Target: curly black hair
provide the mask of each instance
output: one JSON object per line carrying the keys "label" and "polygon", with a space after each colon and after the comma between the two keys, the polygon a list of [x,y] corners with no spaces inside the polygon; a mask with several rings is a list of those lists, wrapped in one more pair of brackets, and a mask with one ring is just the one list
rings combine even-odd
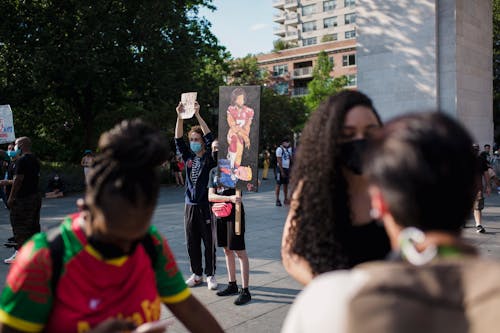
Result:
{"label": "curly black hair", "polygon": [[103,202],[104,196],[115,195],[122,197],[133,206],[150,207],[156,205],[159,189],[159,174],[157,167],[167,160],[168,154],[167,141],[159,131],[150,125],[139,119],[123,121],[107,132],[101,135],[99,142],[99,152],[96,157],[90,173],[86,194],[87,205],[93,205],[100,208],[106,213],[106,206]]}
{"label": "curly black hair", "polygon": [[292,203],[297,209],[292,217],[290,232],[287,241],[292,252],[304,258],[309,264],[314,275],[333,270],[350,267],[350,259],[345,246],[346,233],[351,224],[351,213],[348,195],[348,184],[341,170],[339,142],[343,125],[348,111],[357,106],[365,106],[371,109],[381,125],[380,119],[374,108],[371,100],[365,95],[359,91],[345,90],[328,98],[311,116],[302,133],[299,147],[292,170],[291,181],[292,188],[302,187],[297,202]]}

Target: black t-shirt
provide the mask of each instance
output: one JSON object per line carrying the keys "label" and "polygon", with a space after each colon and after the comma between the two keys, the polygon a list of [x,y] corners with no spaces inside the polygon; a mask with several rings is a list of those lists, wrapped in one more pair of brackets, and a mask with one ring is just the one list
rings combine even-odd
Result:
{"label": "black t-shirt", "polygon": [[38,192],[38,188],[40,169],[40,164],[37,158],[32,154],[25,154],[17,161],[14,175],[23,175],[24,177],[20,188],[17,194],[17,197],[22,198],[34,194]]}

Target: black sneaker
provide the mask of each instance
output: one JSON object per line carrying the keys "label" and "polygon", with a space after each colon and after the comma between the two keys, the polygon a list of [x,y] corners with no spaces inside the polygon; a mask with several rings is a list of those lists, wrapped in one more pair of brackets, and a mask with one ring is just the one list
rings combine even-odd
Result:
{"label": "black sneaker", "polygon": [[10,248],[18,246],[16,245],[18,244],[14,241],[9,241],[5,243],[4,242],[4,246]]}
{"label": "black sneaker", "polygon": [[476,232],[479,233],[484,233],[486,232],[484,227],[481,225],[477,225],[476,228]]}
{"label": "black sneaker", "polygon": [[281,202],[279,201],[281,200],[277,200],[276,202],[276,206],[282,206]]}
{"label": "black sneaker", "polygon": [[10,242],[15,242],[15,237],[10,237],[10,239],[9,237],[7,241]]}
{"label": "black sneaker", "polygon": [[216,293],[217,296],[228,296],[238,294],[238,288],[236,284],[237,283],[229,283],[227,287],[225,289],[221,290]]}
{"label": "black sneaker", "polygon": [[251,299],[251,295],[247,287],[243,289],[241,289],[238,297],[237,298],[234,302],[235,305],[242,305],[248,303]]}

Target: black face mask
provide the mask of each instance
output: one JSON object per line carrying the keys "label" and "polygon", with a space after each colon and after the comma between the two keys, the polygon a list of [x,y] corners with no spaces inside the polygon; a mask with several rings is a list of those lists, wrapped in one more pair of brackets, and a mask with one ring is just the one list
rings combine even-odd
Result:
{"label": "black face mask", "polygon": [[114,259],[124,256],[127,256],[133,254],[137,246],[142,240],[137,240],[133,242],[131,246],[130,251],[126,252],[119,247],[115,245],[104,242],[100,240],[95,236],[92,235],[87,238],[89,244],[102,255],[103,258],[107,260]]}
{"label": "black face mask", "polygon": [[340,157],[345,167],[357,175],[361,175],[363,170],[362,161],[362,157],[366,149],[367,145],[367,139],[357,139],[340,144]]}
{"label": "black face mask", "polygon": [[215,159],[213,160],[217,162],[218,161],[217,157],[218,159],[218,151],[213,151],[212,154],[212,158]]}

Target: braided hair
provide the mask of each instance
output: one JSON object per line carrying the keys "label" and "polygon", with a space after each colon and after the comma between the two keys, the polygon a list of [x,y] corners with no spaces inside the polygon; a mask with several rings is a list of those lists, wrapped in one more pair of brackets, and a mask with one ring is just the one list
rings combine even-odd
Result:
{"label": "braided hair", "polygon": [[292,188],[301,188],[298,200],[291,203],[296,209],[291,221],[290,231],[287,241],[292,252],[305,259],[309,264],[314,275],[333,270],[350,267],[350,257],[346,250],[346,233],[352,224],[350,203],[348,193],[348,184],[341,170],[339,141],[347,113],[356,106],[365,106],[371,109],[379,122],[382,123],[369,98],[361,92],[345,90],[328,98],[312,115],[302,132],[300,144],[292,170],[291,179]]}
{"label": "braided hair", "polygon": [[123,121],[110,130],[101,135],[98,146],[99,150],[90,172],[86,195],[86,205],[99,207],[106,212],[106,204],[102,201],[111,195],[119,196],[135,207],[153,207],[156,203],[159,190],[159,173],[157,169],[167,158],[167,141],[158,130],[140,119]]}

